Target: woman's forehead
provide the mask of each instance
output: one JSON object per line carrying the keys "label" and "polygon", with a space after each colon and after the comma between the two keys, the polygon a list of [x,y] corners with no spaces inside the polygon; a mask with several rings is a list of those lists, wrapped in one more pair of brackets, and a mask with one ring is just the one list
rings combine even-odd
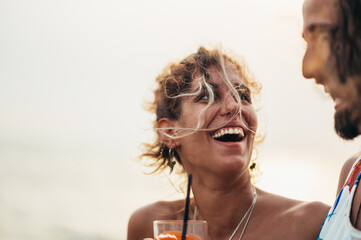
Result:
{"label": "woman's forehead", "polygon": [[199,86],[199,82],[201,85],[204,80],[208,83],[214,86],[218,86],[224,84],[227,77],[228,79],[232,85],[237,86],[242,85],[246,85],[246,83],[242,77],[242,76],[232,64],[225,64],[224,69],[224,70],[219,66],[215,66],[213,65],[209,67],[205,70],[205,74],[202,76],[200,73],[196,75],[195,80],[194,78],[192,86]]}

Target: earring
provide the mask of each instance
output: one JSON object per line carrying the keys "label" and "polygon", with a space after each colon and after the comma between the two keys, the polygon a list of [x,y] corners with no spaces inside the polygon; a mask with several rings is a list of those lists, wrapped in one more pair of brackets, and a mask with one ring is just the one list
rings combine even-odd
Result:
{"label": "earring", "polygon": [[164,148],[165,150],[165,146],[162,142],[160,148],[159,156],[163,156]]}
{"label": "earring", "polygon": [[254,161],[252,161],[250,167],[249,165],[250,170],[254,170],[256,167],[256,162]]}
{"label": "earring", "polygon": [[175,159],[174,161],[173,159],[174,155],[174,151],[170,148],[169,147],[168,160],[167,165],[169,166],[170,170],[170,174],[171,174],[174,168],[174,166],[176,163]]}

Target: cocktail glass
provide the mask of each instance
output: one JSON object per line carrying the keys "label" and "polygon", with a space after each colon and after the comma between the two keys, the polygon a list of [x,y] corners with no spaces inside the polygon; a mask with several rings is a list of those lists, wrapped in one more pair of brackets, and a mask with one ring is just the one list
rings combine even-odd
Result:
{"label": "cocktail glass", "polygon": [[[181,240],[182,234],[183,224],[183,220],[155,220],[154,223],[154,240]],[[187,220],[187,231],[186,240],[207,240],[207,228],[208,226],[206,221],[198,220]]]}

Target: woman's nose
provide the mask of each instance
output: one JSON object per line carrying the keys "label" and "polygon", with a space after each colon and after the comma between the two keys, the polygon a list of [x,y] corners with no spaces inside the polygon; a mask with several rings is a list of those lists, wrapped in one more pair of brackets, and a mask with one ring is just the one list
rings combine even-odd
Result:
{"label": "woman's nose", "polygon": [[224,99],[224,100],[222,103],[222,105],[221,114],[225,116],[228,115],[232,115],[238,112],[241,104],[230,94],[228,94]]}

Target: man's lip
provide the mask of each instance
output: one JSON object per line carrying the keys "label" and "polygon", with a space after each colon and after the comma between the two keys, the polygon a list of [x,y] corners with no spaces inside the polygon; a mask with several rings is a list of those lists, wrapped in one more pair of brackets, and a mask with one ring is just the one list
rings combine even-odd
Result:
{"label": "man's lip", "polygon": [[341,108],[343,104],[343,103],[342,99],[338,98],[334,98],[335,107],[334,105],[335,110],[337,110]]}
{"label": "man's lip", "polygon": [[320,83],[322,84],[324,88],[324,92],[330,94],[330,89],[327,85]]}

